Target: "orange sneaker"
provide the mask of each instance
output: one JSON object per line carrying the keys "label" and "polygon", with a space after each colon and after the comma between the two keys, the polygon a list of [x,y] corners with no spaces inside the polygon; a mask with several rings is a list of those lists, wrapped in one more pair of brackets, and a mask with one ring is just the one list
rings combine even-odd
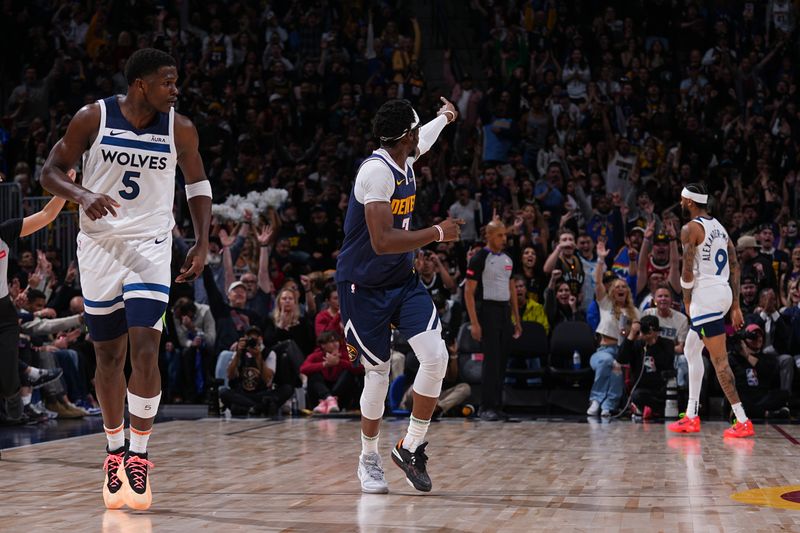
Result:
{"label": "orange sneaker", "polygon": [[671,431],[677,433],[700,433],[701,425],[699,417],[695,417],[691,418],[685,415],[677,421],[670,424],[666,427]]}
{"label": "orange sneaker", "polygon": [[743,438],[753,436],[755,435],[752,423],[753,422],[749,419],[743,423],[736,421],[732,427],[725,430],[722,437],[729,438]]}
{"label": "orange sneaker", "polygon": [[154,467],[153,463],[147,460],[147,453],[140,454],[129,451],[124,458],[122,476],[121,476],[124,486],[125,502],[128,507],[132,509],[141,511],[149,509],[152,502],[151,486],[149,479],[149,469]]}
{"label": "orange sneaker", "polygon": [[121,468],[125,451],[125,446],[116,451],[108,453],[103,466],[105,472],[103,488],[103,497],[106,509],[120,509],[125,503],[123,484],[121,478],[123,474]]}

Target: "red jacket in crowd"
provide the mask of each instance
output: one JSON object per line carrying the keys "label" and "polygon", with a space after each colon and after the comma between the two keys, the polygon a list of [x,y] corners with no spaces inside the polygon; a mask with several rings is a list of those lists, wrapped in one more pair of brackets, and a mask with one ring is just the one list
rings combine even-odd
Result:
{"label": "red jacket in crowd", "polygon": [[323,364],[325,353],[319,345],[306,359],[299,369],[301,373],[307,375],[321,372],[325,380],[331,382],[337,380],[341,373],[347,371],[358,373],[352,365],[345,348],[340,348],[339,354],[340,358],[339,364],[334,367],[324,367]]}

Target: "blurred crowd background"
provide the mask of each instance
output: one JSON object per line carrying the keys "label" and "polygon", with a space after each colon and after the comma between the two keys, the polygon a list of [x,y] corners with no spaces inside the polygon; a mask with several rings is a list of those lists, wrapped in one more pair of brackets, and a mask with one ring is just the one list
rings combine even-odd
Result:
{"label": "blurred crowd background", "polygon": [[[288,199],[277,209],[245,213],[238,219],[214,218],[206,276],[193,285],[173,286],[161,357],[166,402],[216,402],[217,393],[234,414],[271,414],[299,403],[324,414],[357,407],[361,369],[346,356],[333,277],[348,197],[360,162],[378,147],[371,133],[371,117],[387,98],[408,98],[425,122],[434,117],[442,95],[455,103],[460,117],[415,166],[417,190],[413,227],[424,228],[452,214],[466,219],[460,242],[434,244],[419,254],[415,266],[441,313],[445,336],[458,364],[448,374],[448,385],[471,384],[447,410],[480,401],[480,347],[471,342],[462,295],[468,260],[483,244],[485,224],[498,215],[510,230],[506,252],[513,259],[526,342],[542,337],[553,349],[511,357],[504,387],[522,408],[555,401],[554,388],[576,393],[581,401],[562,400],[563,407],[583,411],[588,393],[607,417],[620,410],[638,375],[655,398],[636,398],[658,414],[673,372],[680,390],[687,386],[682,346],[688,326],[680,297],[680,190],[689,182],[704,182],[711,196],[711,212],[724,224],[740,255],[745,332],[730,336],[731,362],[749,416],[788,416],[797,396],[794,375],[800,361],[800,237],[798,233],[797,156],[799,129],[797,3],[788,0],[712,1],[395,0],[3,1],[0,23],[7,46],[1,57],[0,212],[5,219],[34,211],[47,199],[38,179],[47,154],[81,106],[128,90],[122,67],[135,49],[156,46],[178,60],[180,96],[177,110],[197,124],[205,167],[218,204],[230,195],[276,188],[288,191]],[[69,205],[53,226],[17,247],[8,277],[23,326],[22,358],[37,367],[61,366],[65,377],[41,390],[42,407],[30,419],[88,415],[93,405],[94,354],[82,325],[81,276],[73,257],[77,207]],[[610,359],[583,344],[565,345],[563,336],[575,322],[588,324],[590,339],[609,307],[612,319],[601,331],[620,340],[620,352]],[[173,266],[177,269],[194,237],[179,173],[176,193]],[[407,344],[396,340],[393,379],[414,373]],[[670,344],[663,359],[648,357],[652,327]],[[713,372],[708,371],[704,392],[704,410],[721,395]],[[658,316],[656,325],[638,326],[641,315]],[[555,383],[549,369],[575,372]],[[403,409],[402,389],[390,400],[391,408]],[[235,351],[246,355],[229,364]]]}

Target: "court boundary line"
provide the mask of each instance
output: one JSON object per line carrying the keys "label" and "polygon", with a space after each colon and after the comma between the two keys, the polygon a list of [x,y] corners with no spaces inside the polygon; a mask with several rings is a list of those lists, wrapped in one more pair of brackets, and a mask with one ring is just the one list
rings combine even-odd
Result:
{"label": "court boundary line", "polygon": [[795,445],[800,445],[800,442],[778,425],[774,424],[770,424],[775,430],[783,436],[791,443]]}

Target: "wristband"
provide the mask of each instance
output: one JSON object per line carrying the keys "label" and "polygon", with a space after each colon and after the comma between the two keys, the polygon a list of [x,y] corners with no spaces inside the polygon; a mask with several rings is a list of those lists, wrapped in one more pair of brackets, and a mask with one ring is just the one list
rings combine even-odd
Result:
{"label": "wristband", "polygon": [[694,287],[695,281],[693,280],[689,282],[686,282],[682,277],[680,280],[680,284],[683,289],[690,289]]}
{"label": "wristband", "polygon": [[437,224],[432,227],[434,228],[438,231],[439,237],[436,241],[437,242],[442,242],[444,239],[444,234],[443,230],[440,225]]}
{"label": "wristband", "polygon": [[454,112],[449,110],[445,110],[444,112],[443,110],[443,114],[450,113],[451,116],[452,114],[452,119],[447,121],[449,122],[447,123],[454,121],[456,117]]}
{"label": "wristband", "polygon": [[198,182],[192,183],[187,183],[185,186],[187,200],[197,196],[206,196],[212,199],[212,189],[209,180],[203,180]]}

